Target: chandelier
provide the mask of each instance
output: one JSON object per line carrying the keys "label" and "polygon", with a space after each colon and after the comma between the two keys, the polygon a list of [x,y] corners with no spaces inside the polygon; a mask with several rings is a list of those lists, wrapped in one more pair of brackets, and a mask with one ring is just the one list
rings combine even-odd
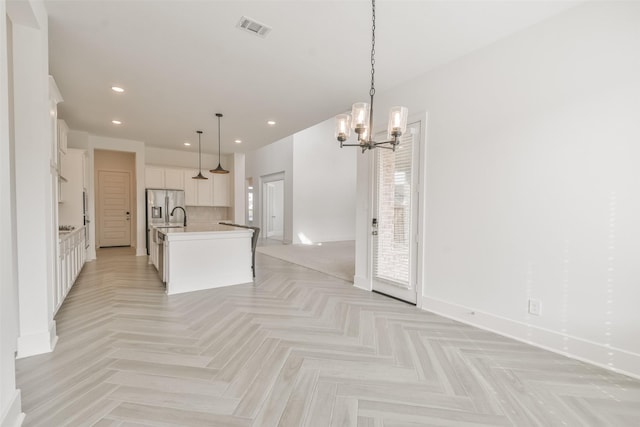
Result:
{"label": "chandelier", "polygon": [[[336,117],[336,123],[335,136],[340,143],[340,147],[349,146],[354,146],[362,148],[363,154],[367,149],[380,148],[384,148],[394,150],[400,143],[400,137],[406,130],[407,122],[408,108],[399,106],[392,107],[389,113],[389,118],[387,132],[387,140],[378,142],[374,141],[373,136],[373,109],[375,90],[374,80],[375,74],[375,0],[372,0],[372,27],[371,60],[371,70],[370,103],[360,102],[353,104],[351,114],[341,114]],[[346,144],[344,143],[349,137],[352,128],[358,136],[358,144]]]}

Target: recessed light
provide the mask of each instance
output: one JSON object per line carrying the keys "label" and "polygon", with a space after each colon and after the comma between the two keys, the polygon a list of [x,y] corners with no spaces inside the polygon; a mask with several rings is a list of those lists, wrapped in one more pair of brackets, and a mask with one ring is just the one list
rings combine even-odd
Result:
{"label": "recessed light", "polygon": [[121,125],[122,123],[121,121],[117,120],[112,120],[112,123],[116,125]]}
{"label": "recessed light", "polygon": [[192,144],[189,142],[184,142],[183,144],[186,146],[190,146]]}
{"label": "recessed light", "polygon": [[114,92],[123,93],[125,90],[123,88],[116,86],[112,86],[112,88],[111,88]]}
{"label": "recessed light", "polygon": [[276,124],[276,122],[272,120],[268,120],[270,121],[267,121],[267,124],[272,126]]}
{"label": "recessed light", "polygon": [[234,142],[238,144],[242,143],[242,140],[238,139],[237,138]]}

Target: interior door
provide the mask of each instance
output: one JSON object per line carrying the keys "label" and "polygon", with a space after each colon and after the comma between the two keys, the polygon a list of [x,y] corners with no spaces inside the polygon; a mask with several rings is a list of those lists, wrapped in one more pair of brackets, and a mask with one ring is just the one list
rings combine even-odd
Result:
{"label": "interior door", "polygon": [[99,247],[124,246],[131,246],[131,220],[130,197],[130,176],[129,172],[111,171],[98,171],[98,177],[99,199],[99,213],[100,217],[99,226]]}
{"label": "interior door", "polygon": [[[418,171],[419,159],[420,121],[407,126],[407,131],[401,138],[401,142],[395,151],[384,149],[376,149],[375,166],[374,215],[372,219],[372,274],[374,290],[414,304],[417,300],[416,284],[417,270],[417,190],[419,179]],[[382,134],[375,139],[382,140],[386,135]]]}

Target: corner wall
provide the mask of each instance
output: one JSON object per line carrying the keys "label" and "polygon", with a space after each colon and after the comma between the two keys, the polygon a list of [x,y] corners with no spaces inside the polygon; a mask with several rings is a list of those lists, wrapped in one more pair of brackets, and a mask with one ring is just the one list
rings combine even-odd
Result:
{"label": "corner wall", "polygon": [[[293,212],[293,136],[289,136],[255,151],[246,154],[245,173],[246,178],[253,178],[254,194],[254,222],[247,225],[255,225],[265,229],[261,223],[262,214],[261,210],[262,190],[261,178],[283,172],[284,174],[284,241],[291,244],[293,233],[293,222],[292,218]],[[263,237],[265,231],[261,231]]]}
{"label": "corner wall", "polygon": [[[26,357],[52,351],[57,340],[53,301],[57,270],[58,235],[57,230],[57,183],[55,135],[56,129],[56,105],[61,99],[50,101],[50,78],[48,72],[48,18],[43,2],[10,2],[7,7],[12,18],[13,110],[13,121],[15,141],[15,193],[19,315],[18,357]],[[52,94],[58,91],[54,87]]]}
{"label": "corner wall", "polygon": [[[426,189],[425,274],[422,281],[423,308],[640,378],[640,314],[635,304],[640,299],[638,255],[640,251],[640,143],[640,4],[632,2],[588,2],[460,59],[377,97],[379,113],[396,104],[406,105],[412,113],[427,112],[429,116],[427,142]],[[528,299],[540,300],[543,309],[540,316],[528,314]],[[367,194],[369,176],[359,178],[359,193]],[[359,238],[359,247],[368,243]]]}
{"label": "corner wall", "polygon": [[12,24],[7,15],[5,0],[0,2],[0,168],[0,427],[19,426],[24,418],[21,407],[21,393],[16,387],[15,366],[15,354],[17,350],[18,328],[18,288],[16,244],[15,178],[13,120],[12,73]]}
{"label": "corner wall", "polygon": [[357,156],[362,155],[357,147],[346,147],[341,149],[334,136],[334,117],[293,135],[293,243],[342,241],[355,240],[356,202],[356,182]]}

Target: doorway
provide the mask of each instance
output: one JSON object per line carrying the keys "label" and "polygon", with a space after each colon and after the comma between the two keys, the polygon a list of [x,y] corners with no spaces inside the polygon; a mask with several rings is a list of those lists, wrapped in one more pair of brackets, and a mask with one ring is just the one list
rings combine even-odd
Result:
{"label": "doorway", "polygon": [[254,191],[253,182],[253,178],[248,178],[245,180],[246,192],[246,209],[245,220],[247,225],[254,226],[254,209],[255,211],[254,202],[255,202],[254,197],[255,196]]}
{"label": "doorway", "polygon": [[[394,150],[376,150],[374,163],[375,179],[372,226],[372,284],[373,290],[413,304],[417,303],[417,267],[418,204],[417,191],[419,184],[419,145],[421,129],[421,121],[407,125],[407,131],[401,138],[401,144]],[[387,135],[380,135],[378,139],[382,140]]]}
{"label": "doorway", "polygon": [[283,241],[284,235],[284,179],[272,181],[263,183],[264,210],[265,237],[270,239]]}

